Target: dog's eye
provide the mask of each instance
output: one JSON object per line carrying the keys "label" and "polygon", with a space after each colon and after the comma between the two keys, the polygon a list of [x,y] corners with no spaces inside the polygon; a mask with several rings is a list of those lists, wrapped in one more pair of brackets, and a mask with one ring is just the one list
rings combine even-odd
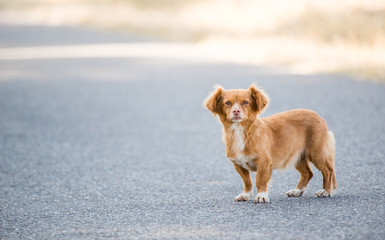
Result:
{"label": "dog's eye", "polygon": [[231,106],[231,102],[229,101],[225,102],[225,104],[229,106],[230,104]]}
{"label": "dog's eye", "polygon": [[248,101],[245,101],[241,104],[243,105],[247,105],[248,103]]}

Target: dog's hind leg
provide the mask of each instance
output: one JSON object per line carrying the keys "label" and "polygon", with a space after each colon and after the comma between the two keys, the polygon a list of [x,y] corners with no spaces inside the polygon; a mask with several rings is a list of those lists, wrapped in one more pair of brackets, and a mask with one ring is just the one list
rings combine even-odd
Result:
{"label": "dog's hind leg", "polygon": [[329,164],[324,164],[320,165],[317,161],[314,165],[320,170],[323,176],[323,189],[319,190],[314,194],[318,197],[327,197],[331,196],[332,190],[333,189],[334,191],[334,185],[333,183],[335,179],[335,175],[334,170]]}
{"label": "dog's hind leg", "polygon": [[302,196],[305,191],[307,185],[310,180],[313,176],[313,173],[308,161],[305,153],[303,153],[295,166],[295,168],[299,171],[300,175],[300,180],[296,188],[288,191],[286,194],[289,197],[297,197]]}
{"label": "dog's hind leg", "polygon": [[335,154],[335,142],[334,138],[333,133],[329,131],[328,134],[328,139],[327,143],[324,147],[323,151],[316,155],[312,156],[312,161],[316,168],[317,168],[322,172],[323,178],[323,188],[314,194],[318,197],[327,197],[331,196],[332,192],[336,192],[337,184],[335,174],[335,166],[334,162]]}

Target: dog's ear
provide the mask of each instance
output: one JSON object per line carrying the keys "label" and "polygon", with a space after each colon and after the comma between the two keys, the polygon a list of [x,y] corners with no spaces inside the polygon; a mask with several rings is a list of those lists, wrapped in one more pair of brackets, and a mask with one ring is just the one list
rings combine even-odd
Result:
{"label": "dog's ear", "polygon": [[216,84],[215,89],[207,98],[204,102],[203,106],[213,113],[214,115],[218,114],[222,112],[221,99],[222,101],[222,94],[224,90],[222,86]]}
{"label": "dog's ear", "polygon": [[253,104],[252,106],[255,111],[260,114],[261,113],[266,109],[269,103],[269,98],[265,92],[261,89],[260,89],[254,84],[250,86],[249,89],[251,96],[252,102],[253,100]]}

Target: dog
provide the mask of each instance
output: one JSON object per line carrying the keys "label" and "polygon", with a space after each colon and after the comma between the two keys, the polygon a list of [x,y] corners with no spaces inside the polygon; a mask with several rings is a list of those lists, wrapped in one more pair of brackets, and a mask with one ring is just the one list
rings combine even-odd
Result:
{"label": "dog", "polygon": [[208,96],[203,105],[216,116],[218,116],[223,126],[223,140],[226,145],[226,156],[234,165],[235,170],[239,173],[244,183],[243,193],[239,194],[233,201],[249,201],[253,196],[252,181],[250,175],[250,171],[256,172],[256,182],[257,194],[254,200],[255,203],[269,203],[268,186],[273,169],[283,169],[289,166],[294,166],[300,172],[300,179],[296,188],[289,191],[285,194],[289,197],[299,197],[303,195],[307,185],[313,175],[310,162],[323,174],[323,188],[314,194],[318,197],[328,197],[337,190],[334,161],[335,155],[335,143],[334,134],[328,130],[325,120],[313,111],[305,109],[298,109],[280,113],[264,118],[258,117],[267,107],[270,101],[268,95],[254,84],[247,89],[240,89],[226,90],[218,85],[214,91]]}

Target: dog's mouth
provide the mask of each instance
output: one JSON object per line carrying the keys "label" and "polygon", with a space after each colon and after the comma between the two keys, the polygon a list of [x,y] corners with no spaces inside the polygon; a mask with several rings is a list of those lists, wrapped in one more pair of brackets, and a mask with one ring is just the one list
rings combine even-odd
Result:
{"label": "dog's mouth", "polygon": [[231,120],[234,122],[239,122],[243,120],[241,117],[237,116],[235,118],[234,116]]}

